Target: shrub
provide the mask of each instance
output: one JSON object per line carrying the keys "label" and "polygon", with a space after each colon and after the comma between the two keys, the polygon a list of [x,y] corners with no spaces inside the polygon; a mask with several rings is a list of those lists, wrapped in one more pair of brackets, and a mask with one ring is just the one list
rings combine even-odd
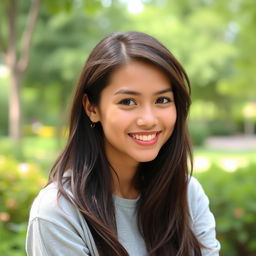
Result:
{"label": "shrub", "polygon": [[37,166],[27,163],[19,163],[10,158],[0,155],[0,235],[1,239],[0,250],[0,255],[11,256],[25,256],[24,245],[25,238],[28,216],[29,218],[29,212],[30,206],[34,198],[40,189],[47,183]]}
{"label": "shrub", "polygon": [[238,130],[237,126],[234,122],[228,121],[213,120],[208,123],[208,127],[210,135],[213,136],[227,136],[235,134],[239,131]]}
{"label": "shrub", "polygon": [[193,145],[198,146],[204,145],[203,144],[205,140],[209,135],[209,129],[206,124],[205,122],[201,121],[191,121],[189,124],[189,129]]}
{"label": "shrub", "polygon": [[213,167],[207,172],[196,174],[197,177],[204,187],[206,194],[210,197],[211,208],[215,216],[217,224],[217,234],[222,246],[222,255],[229,256],[256,256],[256,236],[255,238],[256,230],[256,197],[255,188],[256,166],[252,165],[246,168],[236,170],[238,171],[232,173],[221,170],[217,167]]}

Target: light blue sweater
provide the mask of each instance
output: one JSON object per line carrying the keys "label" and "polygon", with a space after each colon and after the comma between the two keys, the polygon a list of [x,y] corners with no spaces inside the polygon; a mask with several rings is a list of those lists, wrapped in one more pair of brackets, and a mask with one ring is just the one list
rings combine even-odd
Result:
{"label": "light blue sweater", "polygon": [[[57,202],[57,188],[55,183],[49,185],[41,191],[33,203],[30,214],[26,243],[26,252],[30,256],[99,256],[94,240],[87,224],[80,212],[71,205],[66,199],[62,197]],[[191,226],[199,241],[209,249],[202,249],[202,256],[219,256],[220,244],[216,239],[215,230],[215,221],[213,216],[209,209],[209,201],[198,181],[192,177],[189,182],[188,195],[189,210],[192,220]],[[136,204],[138,199],[132,200],[125,199],[113,196],[115,207],[118,235],[118,239],[126,249],[130,256],[145,256],[147,255],[144,241],[139,232],[137,227]]]}

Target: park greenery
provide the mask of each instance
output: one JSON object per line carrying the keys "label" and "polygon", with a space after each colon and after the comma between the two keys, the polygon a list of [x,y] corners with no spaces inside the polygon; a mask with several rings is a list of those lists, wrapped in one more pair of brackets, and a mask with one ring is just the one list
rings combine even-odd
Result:
{"label": "park greenery", "polygon": [[[256,115],[255,104],[255,79],[256,58],[254,49],[255,39],[255,15],[254,0],[181,0],[178,5],[175,1],[160,0],[134,1],[115,0],[111,1],[102,0],[92,1],[77,0],[49,1],[33,1],[3,0],[0,5],[1,19],[0,42],[2,68],[7,67],[7,71],[1,73],[0,83],[1,87],[0,104],[1,109],[0,134],[8,134],[18,141],[23,134],[23,128],[25,124],[31,124],[36,121],[46,125],[56,126],[66,119],[65,115],[73,87],[89,52],[99,39],[114,31],[137,30],[152,34],[164,43],[169,48],[185,67],[191,80],[192,86],[193,105],[191,113],[191,120],[211,128],[213,124],[219,123],[226,133],[242,132],[253,133]],[[144,9],[137,13],[135,7],[128,13],[129,2],[137,2],[144,3]],[[33,10],[32,3],[39,8],[32,22],[29,16]],[[28,26],[33,22],[34,26]]]}
{"label": "park greenery", "polygon": [[0,4],[0,238],[0,255],[13,256],[25,256],[24,242],[30,205],[36,194],[46,183],[49,169],[65,141],[67,113],[73,89],[83,65],[90,51],[101,38],[114,31],[138,30],[153,35],[165,44],[184,66],[191,80],[193,102],[190,115],[189,126],[193,141],[196,146],[195,157],[208,159],[211,164],[203,171],[195,170],[195,174],[202,184],[210,198],[212,210],[216,217],[218,238],[222,245],[222,255],[252,256],[256,254],[255,224],[256,218],[254,179],[256,172],[255,151],[237,152],[233,157],[243,156],[243,164],[231,172],[217,163],[219,159],[231,158],[230,153],[224,151],[214,152],[201,147],[208,136],[227,136],[236,134],[255,135],[256,111],[256,54],[255,47],[256,9],[254,0],[129,0],[2,0]]}

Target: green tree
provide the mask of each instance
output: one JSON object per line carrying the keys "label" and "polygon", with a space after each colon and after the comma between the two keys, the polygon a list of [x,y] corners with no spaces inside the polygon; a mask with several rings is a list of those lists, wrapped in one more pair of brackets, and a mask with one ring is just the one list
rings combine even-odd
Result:
{"label": "green tree", "polygon": [[214,7],[226,20],[229,25],[229,35],[235,46],[237,51],[233,61],[233,66],[229,76],[222,80],[219,85],[219,89],[223,93],[241,97],[245,99],[256,99],[256,88],[255,90],[256,78],[255,70],[256,68],[256,54],[255,49],[256,39],[255,35],[256,29],[256,14],[255,1],[251,0],[230,0],[220,1],[220,0],[215,3]]}
{"label": "green tree", "polygon": [[[41,0],[32,1],[29,7],[27,17],[27,21],[23,29],[19,29],[17,23],[19,16],[19,10],[22,9],[19,5],[19,0],[2,1],[1,9],[1,19],[0,40],[0,48],[4,55],[5,62],[10,71],[10,88],[9,111],[9,123],[10,135],[14,140],[19,141],[21,134],[21,111],[20,94],[22,77],[27,68],[29,60],[32,37],[37,19],[41,3]],[[19,41],[18,37],[21,33],[22,35]],[[4,22],[4,17],[7,21]]]}
{"label": "green tree", "polygon": [[32,37],[35,31],[35,26],[39,20],[44,18],[39,15],[39,11],[53,15],[60,12],[71,11],[78,8],[84,10],[87,14],[95,12],[102,7],[102,1],[84,0],[79,1],[65,0],[62,1],[58,0],[55,1],[45,0],[42,5],[41,0],[28,1],[10,0],[5,0],[1,2],[0,9],[1,18],[0,41],[0,49],[4,56],[4,61],[10,70],[10,82],[9,115],[9,134],[16,142],[20,141],[21,135],[21,118],[22,114],[21,101],[21,96],[22,82],[24,74],[28,67],[32,45]]}

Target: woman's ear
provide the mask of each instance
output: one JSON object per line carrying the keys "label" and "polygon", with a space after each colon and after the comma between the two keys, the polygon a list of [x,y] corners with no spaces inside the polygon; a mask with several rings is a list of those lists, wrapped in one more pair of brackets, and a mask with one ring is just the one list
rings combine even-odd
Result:
{"label": "woman's ear", "polygon": [[100,117],[98,108],[97,106],[90,103],[89,99],[87,94],[84,94],[82,101],[84,110],[91,121],[91,122],[96,123],[100,121]]}

